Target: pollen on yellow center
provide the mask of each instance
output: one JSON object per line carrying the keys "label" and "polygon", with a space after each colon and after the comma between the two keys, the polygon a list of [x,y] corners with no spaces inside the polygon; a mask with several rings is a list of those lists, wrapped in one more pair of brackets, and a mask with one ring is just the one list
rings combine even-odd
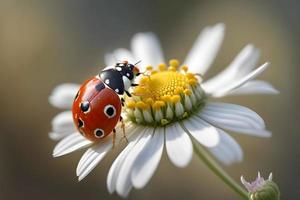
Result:
{"label": "pollen on yellow center", "polygon": [[155,101],[152,105],[153,109],[158,110],[162,107],[165,106],[165,102],[163,101]]}
{"label": "pollen on yellow center", "polygon": [[127,102],[126,106],[131,109],[135,108],[136,104],[134,101],[130,101],[128,102]]}
{"label": "pollen on yellow center", "polygon": [[[152,67],[150,66],[147,67],[147,71],[154,72],[144,76],[140,79],[139,84],[134,90],[134,94],[140,97],[142,102],[153,107],[159,107],[156,101],[170,102],[174,103],[180,101],[180,94],[184,94],[189,95],[191,94],[190,87],[194,86],[198,83],[195,74],[188,72],[188,66],[183,66],[182,68],[184,72],[176,71],[180,64],[178,60],[174,59],[169,61],[169,66],[167,71],[165,64],[158,64],[158,70],[154,71]],[[147,108],[139,102],[135,105],[140,108]]]}
{"label": "pollen on yellow center", "polygon": [[170,102],[171,100],[171,95],[165,95],[160,98],[165,102]]}
{"label": "pollen on yellow center", "polygon": [[140,96],[149,97],[150,97],[155,100],[160,100],[162,96],[167,95],[173,95],[178,94],[177,90],[181,88],[187,88],[189,83],[189,79],[185,76],[177,72],[171,71],[164,71],[159,73],[151,74],[151,75],[148,79],[148,81],[144,81],[135,89],[138,91],[144,93]]}
{"label": "pollen on yellow center", "polygon": [[149,108],[149,105],[142,101],[139,101],[136,103],[136,107],[141,109],[145,109]]}
{"label": "pollen on yellow center", "polygon": [[190,89],[185,89],[184,92],[186,95],[190,96],[192,93]]}
{"label": "pollen on yellow center", "polygon": [[166,64],[162,63],[158,65],[159,72],[160,71],[165,71],[166,69]]}
{"label": "pollen on yellow center", "polygon": [[176,69],[179,65],[180,64],[178,60],[174,59],[172,59],[168,62],[170,63],[168,64]]}
{"label": "pollen on yellow center", "polygon": [[180,96],[178,95],[174,95],[173,97],[172,95],[171,101],[174,103],[176,103],[180,101]]}
{"label": "pollen on yellow center", "polygon": [[147,66],[146,69],[148,71],[152,71],[153,67],[151,66]]}
{"label": "pollen on yellow center", "polygon": [[127,115],[128,119],[135,123],[153,126],[165,126],[171,123],[182,120],[186,118],[202,108],[205,102],[205,94],[201,87],[200,81],[198,79],[200,75],[189,72],[187,65],[181,66],[178,60],[173,59],[168,62],[168,65],[163,63],[158,65],[157,67],[147,66],[145,71],[137,83],[138,85],[133,88],[132,97],[125,96],[126,109],[123,110]]}

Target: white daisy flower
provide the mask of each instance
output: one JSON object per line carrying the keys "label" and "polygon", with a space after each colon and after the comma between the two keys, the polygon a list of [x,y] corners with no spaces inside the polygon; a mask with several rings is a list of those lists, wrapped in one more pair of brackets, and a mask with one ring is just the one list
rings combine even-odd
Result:
{"label": "white daisy flower", "polygon": [[[206,28],[201,32],[181,67],[178,60],[170,60],[169,65],[166,65],[159,41],[153,33],[139,33],[134,36],[131,43],[131,51],[126,49],[118,49],[105,56],[107,66],[114,65],[117,61],[127,60],[132,63],[141,60],[140,71],[146,73],[138,81],[139,85],[133,89],[131,98],[127,97],[125,106],[122,114],[125,119],[128,144],[115,160],[110,168],[107,179],[107,186],[110,193],[116,192],[121,196],[126,197],[132,188],[142,188],[148,183],[155,171],[160,161],[164,147],[171,162],[178,167],[186,167],[190,162],[193,155],[193,146],[196,142],[203,146],[222,163],[228,165],[242,160],[243,154],[241,147],[226,131],[231,131],[254,136],[265,137],[270,137],[271,133],[266,128],[263,119],[251,109],[238,105],[226,103],[213,103],[210,99],[233,95],[258,94],[275,94],[279,92],[271,85],[263,80],[253,80],[270,65],[265,63],[256,68],[259,57],[259,50],[250,44],[246,45],[225,70],[213,78],[203,81],[202,78],[210,67],[222,43],[225,29],[223,23]],[[52,121],[52,130],[50,137],[56,140],[61,140],[54,149],[53,156],[58,157],[86,147],[89,147],[80,160],[76,171],[79,181],[88,175],[112,148],[111,135],[99,142],[94,143],[86,139],[78,133],[73,122],[71,108],[74,97],[80,86],[76,84],[63,84],[55,88],[48,101],[54,106],[68,110],[56,115]],[[122,134],[117,134],[116,144],[122,141]],[[118,124],[116,133],[121,132]]]}

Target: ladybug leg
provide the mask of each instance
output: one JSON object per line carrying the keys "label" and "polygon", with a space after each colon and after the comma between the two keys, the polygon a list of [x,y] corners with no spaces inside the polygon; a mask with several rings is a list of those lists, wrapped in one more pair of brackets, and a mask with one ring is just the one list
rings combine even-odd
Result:
{"label": "ladybug leg", "polygon": [[140,84],[132,83],[131,86],[134,87],[138,86]]}
{"label": "ladybug leg", "polygon": [[113,132],[113,138],[112,136],[113,147],[112,148],[116,147],[115,146],[116,134],[116,129],[114,127]]}
{"label": "ladybug leg", "polygon": [[126,93],[128,97],[131,97],[132,96],[129,92],[125,90]]}
{"label": "ladybug leg", "polygon": [[125,101],[123,97],[121,97],[121,101],[122,107],[124,107],[124,103]]}
{"label": "ladybug leg", "polygon": [[126,141],[128,144],[128,140],[126,136],[125,128],[125,124],[122,117],[120,115],[120,122],[122,123],[121,126],[123,134],[123,137]]}
{"label": "ladybug leg", "polygon": [[150,76],[147,72],[147,71],[140,73],[143,74],[143,75],[148,77],[150,80]]}

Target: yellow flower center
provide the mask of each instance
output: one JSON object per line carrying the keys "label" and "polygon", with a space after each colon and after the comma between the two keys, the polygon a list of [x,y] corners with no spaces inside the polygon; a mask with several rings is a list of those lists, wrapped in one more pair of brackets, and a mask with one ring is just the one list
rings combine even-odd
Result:
{"label": "yellow flower center", "polygon": [[179,67],[179,61],[174,59],[169,61],[169,67],[167,68],[166,64],[159,64],[156,71],[151,65],[146,68],[146,71],[139,81],[138,86],[134,88],[132,94],[134,95],[130,98],[126,98],[126,113],[132,121],[142,124],[149,125],[163,126],[174,121],[177,121],[187,117],[204,104],[205,95],[200,86],[200,77],[193,73],[188,72],[188,67],[186,66]]}

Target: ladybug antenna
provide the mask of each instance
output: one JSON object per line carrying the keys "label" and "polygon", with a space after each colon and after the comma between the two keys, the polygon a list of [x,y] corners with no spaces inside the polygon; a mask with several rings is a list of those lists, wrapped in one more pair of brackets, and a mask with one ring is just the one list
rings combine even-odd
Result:
{"label": "ladybug antenna", "polygon": [[140,59],[139,61],[134,64],[135,65],[136,65],[142,62]]}

